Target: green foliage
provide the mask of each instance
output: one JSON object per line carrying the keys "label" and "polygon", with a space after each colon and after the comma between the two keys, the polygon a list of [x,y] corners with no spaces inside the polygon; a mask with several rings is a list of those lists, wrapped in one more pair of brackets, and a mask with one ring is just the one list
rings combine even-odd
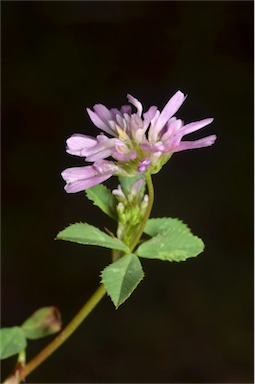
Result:
{"label": "green foliage", "polygon": [[146,227],[144,232],[153,236],[150,240],[146,241],[139,246],[136,252],[138,256],[151,259],[159,259],[165,261],[175,261],[177,262],[184,261],[188,258],[196,256],[202,252],[204,248],[204,244],[202,240],[196,236],[194,236],[186,225],[177,219],[165,218],[161,219],[150,219]]}
{"label": "green foliage", "polygon": [[110,190],[102,184],[100,184],[90,188],[85,191],[88,198],[89,199],[93,201],[94,205],[98,206],[102,211],[112,218],[116,220],[117,220],[117,215],[116,210],[117,200]]}
{"label": "green foliage", "polygon": [[173,228],[175,228],[175,230],[185,231],[190,232],[190,229],[181,220],[174,218],[153,218],[148,220],[144,229],[144,233],[148,234],[149,236],[153,237],[166,230]]}
{"label": "green foliage", "polygon": [[1,328],[0,331],[0,359],[4,359],[16,354],[17,354],[26,348],[27,343],[25,335],[21,327],[15,326],[16,327],[5,328]]}
{"label": "green foliage", "polygon": [[45,307],[38,310],[30,317],[20,326],[11,327],[5,328],[0,328],[0,359],[4,359],[17,354],[24,350],[27,345],[27,339],[36,339],[44,337],[57,332],[61,329],[61,316],[58,310],[54,307]]}
{"label": "green foliage", "polygon": [[129,248],[120,240],[114,237],[112,237],[103,232],[96,227],[93,226],[86,223],[76,223],[72,224],[57,234],[56,239],[61,240],[69,241],[85,245],[94,245],[122,251],[129,252]]}
{"label": "green foliage", "polygon": [[102,282],[104,285],[107,292],[111,298],[116,308],[118,308],[131,294],[143,278],[144,274],[141,264],[137,256],[133,254],[127,254],[115,262],[106,267],[102,272],[101,276],[102,278]]}
{"label": "green foliage", "polygon": [[24,331],[26,338],[31,339],[37,339],[53,334],[57,332],[61,329],[61,316],[57,308],[53,307],[46,307],[38,310],[21,325],[23,331]]}
{"label": "green foliage", "polygon": [[[120,176],[118,177],[123,193],[127,196],[129,194],[131,186],[139,179],[145,177],[139,176],[128,177]],[[144,192],[145,186],[144,184],[142,192],[143,190]]]}

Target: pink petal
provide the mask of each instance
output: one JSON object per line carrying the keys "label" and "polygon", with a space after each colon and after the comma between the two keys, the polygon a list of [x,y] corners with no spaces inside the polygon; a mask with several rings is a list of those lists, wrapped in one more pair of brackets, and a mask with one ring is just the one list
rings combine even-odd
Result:
{"label": "pink petal", "polygon": [[95,162],[92,167],[96,170],[97,173],[102,174],[111,173],[111,174],[120,172],[120,169],[114,162],[106,160],[103,160],[99,162]]}
{"label": "pink petal", "polygon": [[139,144],[142,142],[144,137],[145,137],[145,133],[148,127],[152,120],[155,116],[157,112],[157,107],[153,106],[151,106],[148,111],[143,114],[143,119],[142,128],[137,128],[134,133],[133,131],[133,136],[136,142]]}
{"label": "pink petal", "polygon": [[166,126],[166,130],[164,134],[162,135],[161,140],[162,141],[164,142],[171,139],[172,136],[179,132],[183,124],[182,120],[178,119],[177,119],[174,117],[170,119]]}
{"label": "pink petal", "polygon": [[121,111],[124,116],[124,112],[125,113],[130,115],[132,110],[130,105],[124,105],[121,107]]}
{"label": "pink petal", "polygon": [[111,129],[107,124],[105,124],[97,114],[88,108],[86,109],[88,114],[91,120],[94,124],[95,125],[100,129],[101,129],[109,134],[113,136],[116,136],[116,132]]}
{"label": "pink petal", "polygon": [[115,118],[116,121],[119,127],[124,128],[126,128],[126,123],[124,119],[118,114],[117,114]]}
{"label": "pink petal", "polygon": [[183,134],[181,135],[183,136],[196,131],[210,124],[214,119],[212,118],[208,118],[195,122],[193,122],[183,126],[180,130],[179,133]]}
{"label": "pink petal", "polygon": [[147,129],[152,120],[155,116],[157,111],[157,107],[155,106],[151,106],[148,111],[143,114],[144,122],[143,126],[145,130],[146,129]]}
{"label": "pink petal", "polygon": [[107,158],[111,156],[112,156],[112,149],[104,149],[86,157],[86,161],[91,162],[99,161]]}
{"label": "pink petal", "polygon": [[137,109],[138,116],[141,117],[143,108],[141,103],[135,98],[132,95],[128,94],[127,97],[129,102],[134,105]]}
{"label": "pink petal", "polygon": [[113,116],[111,112],[108,108],[101,104],[95,104],[93,108],[96,113],[104,123],[107,123],[107,121],[112,119],[113,117]]}
{"label": "pink petal", "polygon": [[107,139],[102,141],[98,143],[92,147],[87,149],[86,154],[86,161],[92,162],[104,159],[105,158],[111,156],[112,153],[115,149],[116,139],[112,138],[112,139],[107,138]]}
{"label": "pink petal", "polygon": [[157,135],[154,135],[154,129],[156,122],[158,119],[160,115],[160,111],[158,110],[156,110],[156,112],[154,116],[151,121],[150,127],[148,133],[148,137],[149,141],[153,142],[157,140]]}
{"label": "pink petal", "polygon": [[122,116],[121,110],[120,112],[117,108],[112,108],[111,110],[110,108],[111,117],[112,118],[108,120],[114,120],[116,119],[116,115],[118,115]]}
{"label": "pink petal", "polygon": [[63,171],[61,175],[66,182],[65,190],[69,193],[73,193],[84,190],[100,183],[110,178],[113,174],[119,170],[119,167],[112,162],[108,161],[101,161],[90,166],[69,168]]}
{"label": "pink petal", "polygon": [[152,132],[152,136],[156,139],[160,131],[164,126],[167,122],[175,113],[180,107],[183,103],[185,99],[184,95],[181,91],[177,91],[171,98],[163,109],[161,113],[154,126],[154,127],[151,128]]}
{"label": "pink petal", "polygon": [[108,179],[113,175],[109,174],[107,175],[95,176],[95,177],[87,179],[74,182],[71,183],[66,185],[64,188],[67,193],[74,193],[86,190],[87,189],[98,184],[99,184]]}
{"label": "pink petal", "polygon": [[65,169],[61,174],[61,175],[66,182],[68,183],[76,181],[81,180],[95,176],[95,171],[92,166],[87,166],[83,167],[74,167]]}
{"label": "pink petal", "polygon": [[214,143],[217,137],[215,136],[217,135],[211,135],[209,136],[198,140],[192,141],[182,141],[177,148],[175,148],[173,152],[177,152],[185,150],[194,149],[210,146]]}
{"label": "pink petal", "polygon": [[139,162],[138,171],[140,173],[144,173],[147,169],[151,163],[151,159],[149,158],[145,158],[145,159]]}
{"label": "pink petal", "polygon": [[164,151],[165,147],[165,146],[162,142],[152,143],[148,143],[146,142],[141,145],[142,150],[145,150],[146,152],[153,153],[157,152]]}
{"label": "pink petal", "polygon": [[87,149],[92,147],[97,144],[97,140],[95,138],[88,136],[80,134],[75,134],[68,138],[66,142],[67,146],[66,152],[72,155],[81,156],[86,156],[86,151]]}
{"label": "pink petal", "polygon": [[125,162],[131,160],[135,160],[137,156],[137,152],[135,151],[131,151],[127,153],[122,153],[115,151],[112,155],[112,157],[118,161],[123,162]]}

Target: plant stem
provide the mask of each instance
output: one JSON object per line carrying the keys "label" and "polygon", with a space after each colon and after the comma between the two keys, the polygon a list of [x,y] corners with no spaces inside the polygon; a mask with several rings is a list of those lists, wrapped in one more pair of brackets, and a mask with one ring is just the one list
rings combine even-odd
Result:
{"label": "plant stem", "polygon": [[151,175],[147,175],[146,178],[147,185],[148,191],[148,198],[149,196],[148,204],[144,217],[138,232],[137,233],[133,241],[130,246],[130,249],[132,253],[133,251],[137,245],[143,233],[145,225],[146,225],[148,219],[149,219],[153,204],[154,200],[154,190]]}
{"label": "plant stem", "polygon": [[[57,349],[66,341],[85,319],[96,306],[105,295],[106,291],[103,285],[100,285],[96,291],[78,313],[63,330],[60,334],[30,361],[19,374],[19,381],[23,380],[54,352]],[[130,246],[131,253],[135,249],[142,235],[145,226],[148,219],[149,219],[154,200],[154,190],[152,180],[149,174],[146,178],[149,199],[148,200],[148,205],[142,222],[138,232]],[[113,252],[113,258],[114,256],[114,250]]]}
{"label": "plant stem", "polygon": [[22,372],[19,376],[19,381],[23,380],[27,376],[38,366],[45,360],[68,339],[71,335],[96,306],[104,296],[106,292],[104,286],[100,285],[99,287],[87,302],[78,313],[63,330],[54,340],[50,343],[37,355],[27,364]]}

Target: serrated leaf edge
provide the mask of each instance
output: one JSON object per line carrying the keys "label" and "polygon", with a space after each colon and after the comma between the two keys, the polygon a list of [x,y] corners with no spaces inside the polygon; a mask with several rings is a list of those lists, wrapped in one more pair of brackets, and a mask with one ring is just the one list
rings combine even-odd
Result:
{"label": "serrated leaf edge", "polygon": [[[136,256],[138,259],[140,263],[142,270],[142,275],[141,277],[132,290],[127,297],[116,305],[108,291],[105,285],[103,280],[103,276],[102,276],[104,271],[109,267],[115,263],[112,263],[107,266],[101,271],[100,275],[101,281],[100,281],[104,286],[106,290],[107,294],[110,298],[112,301],[114,305],[116,310],[128,299],[140,283],[144,278],[145,276],[144,269],[143,271],[142,265],[139,258],[137,254],[133,253],[132,255]],[[125,254],[124,256],[126,256]]]}
{"label": "serrated leaf edge", "polygon": [[[82,242],[75,241],[70,239],[70,241],[68,238],[64,239],[62,237],[58,237],[61,232],[62,232],[71,226],[78,224],[85,224],[96,229],[112,239],[117,240],[118,243],[121,244],[126,247],[124,251],[124,249],[117,249],[115,250],[120,250],[127,253],[127,255],[130,251],[128,246],[123,242],[119,239],[117,237],[108,235],[108,233],[104,232],[100,229],[88,223],[79,221],[81,222],[72,223],[68,225],[58,233],[54,239],[55,240],[61,240],[68,241],[79,244],[83,245],[87,245],[103,247],[103,248],[105,247],[103,246],[98,244],[94,244]],[[115,249],[116,248],[112,248],[106,247],[105,248],[111,249]]]}
{"label": "serrated leaf edge", "polygon": [[[152,220],[156,221],[160,221],[165,219],[169,219],[178,221],[179,222],[185,226],[187,230],[193,234],[191,228],[182,220],[178,218],[166,217],[161,217],[159,218],[149,218],[148,221],[146,224],[147,226],[147,223],[148,223]],[[148,234],[146,230],[146,226],[145,225],[144,232],[144,233],[148,235],[148,236],[155,237]],[[161,231],[156,235],[155,236],[159,235],[161,233],[166,230],[162,230],[164,231]]]}
{"label": "serrated leaf edge", "polygon": [[[94,200],[90,197],[88,195],[90,188],[87,190],[85,190],[86,197],[93,203],[93,205],[97,207],[103,212],[107,215],[115,220],[118,220],[117,212],[116,211],[116,207],[115,205],[115,210],[113,213],[111,209],[109,209],[109,212],[107,212],[101,208],[98,204],[96,204]],[[116,204],[117,205],[118,202],[115,196],[113,195],[112,194],[109,188],[108,189],[105,185],[101,184],[104,189],[108,191],[113,197],[113,198],[116,202]]]}
{"label": "serrated leaf edge", "polygon": [[184,233],[186,232],[185,229],[182,230],[178,228],[174,229],[175,228],[170,228],[166,230],[160,231],[157,235],[153,236],[148,235],[151,237],[149,239],[142,242],[136,250],[135,253],[139,258],[147,259],[151,259],[163,261],[172,262],[181,262],[186,261],[190,258],[192,258],[196,257],[203,252],[204,252],[205,247],[205,243],[204,242],[201,238],[196,235],[194,235],[191,231],[186,225],[184,222],[185,225],[188,229],[188,234],[192,236],[194,238],[200,241],[202,246],[202,250],[195,254],[191,256],[189,256],[184,260],[171,260],[171,261],[166,259],[166,260],[158,258],[147,257],[140,255],[139,254],[139,248],[145,244],[145,243],[155,240],[160,237],[166,235],[167,235],[167,233],[174,230],[177,233]]}

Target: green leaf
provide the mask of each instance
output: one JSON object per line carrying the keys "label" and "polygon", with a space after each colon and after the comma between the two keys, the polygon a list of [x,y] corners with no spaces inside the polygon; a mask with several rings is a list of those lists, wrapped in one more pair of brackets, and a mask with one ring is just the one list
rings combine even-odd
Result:
{"label": "green leaf", "polygon": [[[128,177],[120,176],[118,177],[121,185],[122,190],[126,196],[127,196],[130,191],[131,186],[135,183],[134,182],[141,178],[145,178],[139,175],[137,176]],[[144,189],[145,187],[145,182],[143,187]]]}
{"label": "green leaf", "polygon": [[112,218],[116,220],[117,220],[117,216],[116,209],[117,201],[116,197],[112,194],[110,190],[102,184],[100,184],[90,188],[85,191],[88,198],[93,201],[94,205],[98,206],[102,211]]}
{"label": "green leaf", "polygon": [[53,307],[44,307],[34,312],[32,316],[27,319],[21,326],[22,329],[25,334],[26,338],[31,339],[37,339],[53,334],[57,332],[61,329],[61,316],[57,308]]}
{"label": "green leaf", "polygon": [[72,224],[60,232],[55,239],[68,241],[77,243],[85,245],[94,245],[108,248],[123,251],[127,253],[130,252],[128,247],[120,240],[114,237],[108,235],[97,228],[93,226],[86,223],[76,223]]}
{"label": "green leaf", "polygon": [[185,261],[187,258],[194,257],[201,253],[204,249],[204,244],[202,240],[196,236],[194,236],[186,225],[177,219],[163,218],[165,219],[152,219],[148,221],[148,224],[145,229],[145,232],[153,236],[151,240],[146,241],[139,246],[136,252],[137,255],[144,258],[155,259],[159,259],[165,261],[177,261],[175,262]]}
{"label": "green leaf", "polygon": [[23,331],[20,327],[16,326],[15,327],[5,328],[1,328],[0,331],[0,359],[4,359],[17,354],[26,348],[27,343],[25,335]]}
{"label": "green leaf", "polygon": [[153,218],[148,220],[144,229],[144,232],[152,237],[157,235],[157,234],[161,233],[166,230],[174,228],[174,229],[184,231],[190,232],[190,229],[181,220],[174,218]]}
{"label": "green leaf", "polygon": [[133,254],[127,254],[115,262],[106,267],[101,273],[102,281],[108,294],[111,298],[116,308],[118,308],[131,294],[143,278],[144,274],[141,264],[137,256]]}

